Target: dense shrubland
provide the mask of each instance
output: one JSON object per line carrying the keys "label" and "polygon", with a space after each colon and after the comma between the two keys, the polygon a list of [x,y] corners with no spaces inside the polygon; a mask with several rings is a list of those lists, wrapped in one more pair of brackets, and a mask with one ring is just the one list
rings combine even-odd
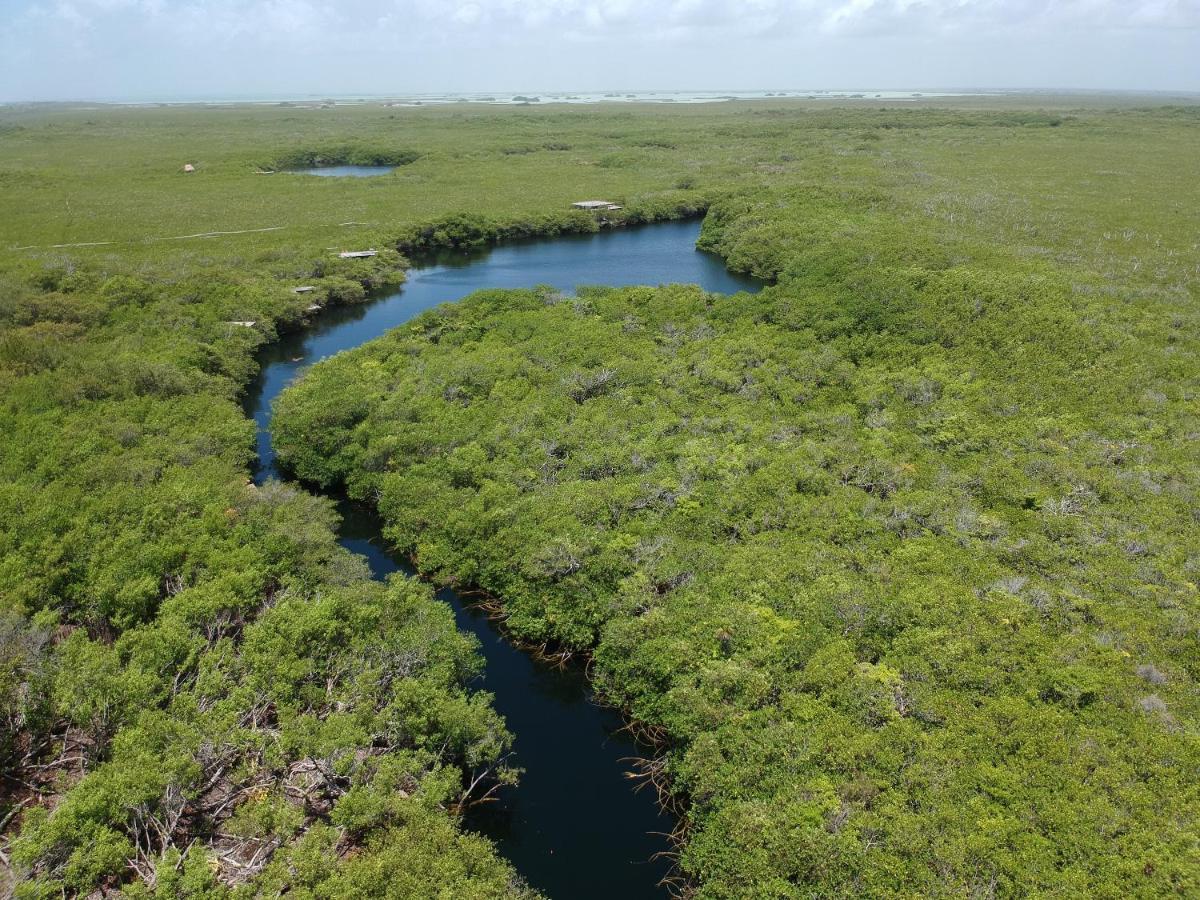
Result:
{"label": "dense shrubland", "polygon": [[[478,659],[424,587],[377,583],[333,541],[331,506],[293,487],[247,485],[253,433],[236,400],[255,370],[254,351],[322,306],[361,301],[371,288],[401,281],[408,254],[601,227],[567,204],[594,195],[623,203],[620,223],[708,212],[701,241],[739,269],[779,281],[757,298],[713,298],[683,287],[584,294],[486,293],[321,368],[285,399],[277,427],[298,472],[378,500],[393,538],[433,574],[483,585],[500,597],[516,634],[594,651],[601,687],[665,738],[670,784],[690,801],[683,869],[710,897],[828,894],[1185,894],[1196,891],[1195,504],[1195,110],[839,110],[764,104],[683,110],[4,110],[0,116],[0,830],[20,895],[245,896],[501,896],[524,890],[486,841],[461,832],[453,812],[481,770],[507,782],[505,729],[477,687]],[[302,133],[309,148],[412,148],[395,176],[358,182],[253,175],[255,165],[284,158]],[[373,260],[339,260],[337,248],[380,247]]]}
{"label": "dense shrubland", "polygon": [[1195,313],[1186,294],[1118,305],[1092,273],[1016,257],[1010,250],[948,241],[880,210],[877,192],[755,191],[712,206],[702,241],[738,268],[780,281],[757,296],[708,296],[693,287],[585,291],[575,298],[547,292],[483,292],[320,365],[279,399],[274,429],[282,459],[301,477],[377,503],[391,539],[435,577],[481,586],[502,601],[507,624],[520,639],[595,650],[595,674],[608,697],[664,737],[671,784],[691,801],[681,864],[707,897],[972,895],[1155,896],[1199,891],[1196,618]]}
{"label": "dense shrubland", "polygon": [[[40,808],[29,814],[13,857],[36,877],[19,895],[86,891],[129,866],[141,877],[144,887],[129,894],[216,896],[216,878],[249,882],[236,895],[314,891],[323,896],[355,896],[353,885],[370,894],[430,895],[450,888],[464,896],[503,896],[514,887],[513,875],[493,854],[487,842],[459,835],[443,812],[463,791],[458,763],[478,770],[497,763],[508,740],[485,695],[463,692],[478,666],[470,642],[455,634],[452,615],[411,582],[397,581],[385,588],[364,578],[360,565],[342,555],[324,572],[296,569],[296,581],[265,587],[255,583],[255,570],[226,572],[220,583],[181,589],[162,603],[152,623],[128,629],[109,646],[75,630],[61,645],[54,693],[71,726],[66,739],[87,760],[89,771],[49,816]],[[271,484],[230,509],[251,528],[288,526],[328,545],[327,510]],[[373,852],[370,861],[346,853],[361,838]],[[209,844],[201,850],[172,840],[181,831]],[[384,860],[395,853],[411,857],[410,865],[393,869]]]}
{"label": "dense shrubland", "polygon": [[[467,248],[507,239],[696,214],[706,203],[698,195],[667,189],[629,198],[626,212],[604,224],[563,204],[517,216],[504,207],[459,214],[449,205],[428,226],[402,220],[387,228],[355,231],[351,247],[376,246],[376,258],[340,259],[323,230],[312,241],[280,245],[273,233],[240,236],[250,249],[190,251],[179,245],[136,241],[114,250],[59,248],[5,257],[0,279],[0,433],[5,441],[0,463],[0,768],[0,822],[23,829],[4,855],[23,879],[21,896],[86,894],[98,887],[170,896],[288,894],[486,897],[528,893],[487,841],[460,832],[454,811],[515,774],[504,763],[509,737],[478,687],[478,658],[428,591],[409,585],[375,586],[361,563],[335,545],[329,505],[290,488],[247,486],[254,431],[236,401],[256,369],[252,353],[282,331],[304,327],[312,308],[359,303],[373,290],[401,283],[408,261],[399,253]],[[35,195],[5,220],[17,245],[33,239],[13,218],[41,212],[55,241],[74,225],[37,197],[48,163],[8,145],[0,178]],[[197,182],[178,175],[165,132],[153,141],[167,175],[144,209],[116,212],[105,228],[148,228]],[[243,196],[226,201],[233,214],[297,183],[243,174],[242,162],[222,168],[204,152],[199,174],[218,190],[239,179]],[[110,204],[139,189],[129,163],[118,163],[109,149],[110,183],[78,175],[73,190]],[[276,157],[276,164],[412,162],[371,156],[330,139],[303,158]],[[91,119],[60,139],[53,118],[36,129],[51,148],[93,138]],[[144,127],[134,120],[102,138],[105,147]],[[195,232],[200,225],[180,220],[166,229]],[[74,166],[89,160],[63,150]]]}
{"label": "dense shrubland", "polygon": [[[5,610],[0,629],[8,796],[27,804],[74,784],[52,811],[32,804],[11,858],[32,879],[17,888],[19,897],[84,893],[139,877],[142,887],[132,895],[219,896],[217,880],[245,891],[352,896],[365,892],[433,893],[446,887],[465,896],[503,896],[518,888],[486,842],[459,834],[444,810],[463,800],[464,775],[492,768],[501,780],[512,778],[501,762],[509,739],[483,694],[466,692],[479,670],[471,642],[456,634],[450,612],[414,583],[375,584],[360,561],[335,545],[331,504],[285,486],[245,484],[249,430],[221,376],[179,367],[179,347],[173,361],[147,362],[145,353],[78,355],[67,372],[27,374],[6,391],[5,429],[27,440],[5,452],[4,484],[7,533],[3,567]],[[383,864],[395,853],[410,859],[403,869]],[[77,386],[67,398],[48,393],[63,383]],[[371,847],[372,855],[347,855],[355,846]]]}

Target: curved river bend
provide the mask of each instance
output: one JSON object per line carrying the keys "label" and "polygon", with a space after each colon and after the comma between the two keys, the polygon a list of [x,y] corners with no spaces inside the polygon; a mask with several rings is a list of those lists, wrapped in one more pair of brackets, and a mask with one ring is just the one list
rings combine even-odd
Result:
{"label": "curved river bend", "polygon": [[[629,758],[647,753],[623,732],[619,713],[596,704],[582,670],[547,667],[507,642],[494,623],[448,588],[436,595],[453,607],[459,627],[477,636],[486,662],[484,685],[514,736],[515,764],[525,769],[519,785],[468,816],[467,826],[492,838],[525,879],[552,898],[660,898],[665,894],[657,886],[670,863],[650,858],[668,847],[663,836],[675,823],[657,810],[653,790],[634,793],[625,777]],[[700,223],[693,221],[640,226],[587,235],[515,243],[466,255],[441,256],[411,270],[402,289],[367,303],[324,311],[309,327],[265,347],[259,355],[260,373],[249,388],[243,405],[258,425],[256,482],[281,478],[267,430],[273,399],[311,363],[379,336],[425,310],[484,288],[550,286],[568,292],[583,284],[613,285],[695,283],[712,292],[757,291],[761,283],[729,273],[718,258],[695,250]],[[343,501],[340,543],[367,558],[376,579],[398,570],[414,574],[404,558],[389,553],[373,513]]]}

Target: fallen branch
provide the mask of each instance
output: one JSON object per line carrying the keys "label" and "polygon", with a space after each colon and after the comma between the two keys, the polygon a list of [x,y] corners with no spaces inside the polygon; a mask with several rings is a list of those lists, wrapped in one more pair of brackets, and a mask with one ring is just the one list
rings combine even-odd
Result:
{"label": "fallen branch", "polygon": [[282,230],[287,226],[274,226],[262,228],[228,231],[214,231],[187,235],[145,239],[149,241],[162,240],[178,240],[205,237],[232,235],[251,233],[269,232],[278,230]]}
{"label": "fallen branch", "polygon": [[237,230],[205,232],[178,236],[150,237],[138,239],[119,241],[114,240],[68,243],[49,245],[28,245],[9,247],[13,251],[40,249],[56,249],[142,243],[161,241],[168,241],[220,236],[267,232],[282,230],[290,226],[271,226],[271,227]]}
{"label": "fallen branch", "polygon": [[72,243],[49,245],[33,245],[19,246],[10,248],[12,251],[34,249],[54,249],[78,247],[99,246],[117,243],[114,241],[98,241],[96,242],[90,242]]}
{"label": "fallen branch", "polygon": [[0,833],[3,833],[5,829],[12,820],[23,808],[27,804],[31,801],[32,797],[26,797],[14,805],[4,817],[0,821]]}

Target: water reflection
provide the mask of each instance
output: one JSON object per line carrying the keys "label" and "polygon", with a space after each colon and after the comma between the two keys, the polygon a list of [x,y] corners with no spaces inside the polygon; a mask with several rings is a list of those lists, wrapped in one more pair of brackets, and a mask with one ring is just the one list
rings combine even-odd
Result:
{"label": "water reflection", "polygon": [[370,177],[386,175],[394,171],[396,167],[392,166],[373,166],[337,165],[335,166],[323,166],[291,170],[287,170],[282,174],[307,175],[329,177]]}

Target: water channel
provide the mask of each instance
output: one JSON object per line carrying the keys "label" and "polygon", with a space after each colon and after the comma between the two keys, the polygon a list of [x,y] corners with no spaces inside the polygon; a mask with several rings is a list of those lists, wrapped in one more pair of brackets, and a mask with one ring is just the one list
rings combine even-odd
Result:
{"label": "water channel", "polygon": [[[436,595],[454,609],[459,628],[477,635],[487,665],[482,687],[495,695],[495,705],[515,737],[515,764],[525,769],[520,784],[468,816],[467,826],[492,838],[525,879],[552,898],[641,900],[666,896],[657,885],[670,863],[652,856],[668,846],[663,836],[675,824],[657,809],[652,789],[634,793],[624,773],[630,769],[629,758],[648,754],[622,731],[618,713],[596,703],[581,669],[548,667],[506,641],[494,623],[447,587]],[[584,235],[515,243],[469,254],[445,254],[414,267],[402,288],[366,303],[324,311],[304,330],[286,335],[260,352],[260,373],[247,392],[244,406],[258,426],[256,482],[281,478],[266,428],[274,398],[310,364],[379,336],[425,310],[484,288],[551,286],[569,292],[581,285],[694,283],[714,292],[758,291],[760,282],[728,272],[719,258],[695,250],[700,223],[688,221],[640,226]],[[373,512],[342,501],[341,545],[366,557],[377,579],[399,570],[414,575],[406,559],[388,552]]]}

